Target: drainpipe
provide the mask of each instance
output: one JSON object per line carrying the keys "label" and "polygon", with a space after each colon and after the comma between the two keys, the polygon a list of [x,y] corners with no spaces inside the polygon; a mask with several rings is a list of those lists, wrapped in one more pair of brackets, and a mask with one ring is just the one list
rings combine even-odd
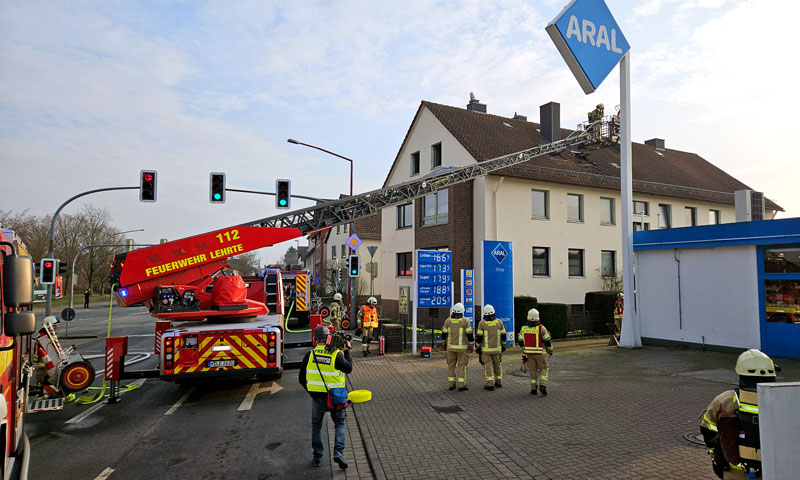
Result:
{"label": "drainpipe", "polygon": [[675,261],[677,262],[678,282],[679,318],[679,329],[682,329],[682,312],[681,289],[681,280],[680,257],[678,249],[674,249],[673,253]]}
{"label": "drainpipe", "polygon": [[494,240],[497,241],[498,239],[498,212],[497,197],[497,193],[501,186],[504,181],[504,177],[500,177],[499,181],[496,187],[493,192],[493,200],[494,214],[493,218],[494,228]]}

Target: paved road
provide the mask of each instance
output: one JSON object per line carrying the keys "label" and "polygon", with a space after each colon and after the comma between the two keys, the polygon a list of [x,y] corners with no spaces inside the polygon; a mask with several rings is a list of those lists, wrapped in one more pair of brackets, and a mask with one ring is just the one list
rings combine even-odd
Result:
{"label": "paved road", "polygon": [[[28,416],[27,430],[32,446],[31,479],[84,479],[107,478],[111,480],[153,478],[236,479],[299,478],[330,478],[339,471],[333,471],[329,462],[321,468],[310,468],[310,400],[298,383],[295,370],[274,382],[258,382],[254,380],[210,382],[192,386],[184,386],[148,378],[140,388],[124,394],[120,403],[111,405],[101,402],[87,406],[68,403],[62,411],[40,413]],[[108,310],[99,308],[86,310],[78,309],[78,317],[68,326],[71,337],[97,335],[97,338],[61,339],[64,346],[74,343],[83,354],[89,356],[97,369],[102,368]],[[154,323],[143,307],[125,309],[115,308],[112,323],[112,335],[130,335],[129,359],[137,352],[152,352]],[[151,357],[127,369],[153,368],[156,360]],[[250,405],[245,400],[251,389],[260,390]],[[63,323],[58,328],[65,335],[66,327]],[[350,457],[357,455],[351,447]]]}

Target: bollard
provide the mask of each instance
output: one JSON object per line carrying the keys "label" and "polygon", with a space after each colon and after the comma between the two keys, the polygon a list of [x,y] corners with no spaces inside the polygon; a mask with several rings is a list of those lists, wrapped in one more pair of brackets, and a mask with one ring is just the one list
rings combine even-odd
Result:
{"label": "bollard", "polygon": [[385,337],[381,335],[378,340],[379,340],[379,349],[378,354],[380,355],[384,355],[385,353]]}
{"label": "bollard", "polygon": [[110,394],[107,402],[113,404],[119,400],[119,383],[124,371],[124,359],[127,352],[127,343],[128,337],[106,337],[105,374],[105,379],[110,382]]}

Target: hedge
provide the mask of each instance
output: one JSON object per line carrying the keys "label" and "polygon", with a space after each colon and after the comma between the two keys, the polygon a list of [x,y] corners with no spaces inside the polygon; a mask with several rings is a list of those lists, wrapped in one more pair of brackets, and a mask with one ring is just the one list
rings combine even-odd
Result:
{"label": "hedge", "polygon": [[514,341],[516,345],[517,334],[527,320],[527,312],[532,308],[536,308],[538,303],[537,298],[529,296],[516,296],[514,299],[514,322],[515,330]]}
{"label": "hedge", "polygon": [[585,311],[590,321],[590,327],[593,332],[599,334],[608,334],[608,329],[605,324],[614,323],[613,315],[615,302],[617,294],[616,292],[605,292],[599,291],[597,292],[587,292],[585,295]]}
{"label": "hedge", "polygon": [[568,331],[568,326],[567,305],[560,303],[539,303],[536,308],[539,310],[541,322],[547,329],[550,333],[552,339],[559,339],[566,338]]}

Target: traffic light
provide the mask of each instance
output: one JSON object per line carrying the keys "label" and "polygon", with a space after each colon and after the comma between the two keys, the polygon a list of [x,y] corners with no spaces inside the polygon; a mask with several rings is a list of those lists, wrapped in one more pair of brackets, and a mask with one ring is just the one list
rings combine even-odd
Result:
{"label": "traffic light", "polygon": [[57,265],[58,261],[52,258],[43,258],[40,263],[40,284],[54,284],[55,282],[56,273],[58,269]]}
{"label": "traffic light", "polygon": [[277,179],[276,182],[276,208],[283,209],[289,209],[291,196],[290,192],[291,188],[291,184],[290,180],[284,179]]}
{"label": "traffic light", "polygon": [[214,172],[210,174],[210,199],[209,197],[211,203],[225,203],[225,194],[226,190],[225,183],[225,174],[218,172]]}
{"label": "traffic light", "polygon": [[156,188],[157,172],[154,170],[142,170],[140,173],[140,201],[145,202],[156,202]]}
{"label": "traffic light", "polygon": [[66,274],[69,267],[69,265],[64,263],[61,263],[59,260],[58,265],[58,275],[64,275]]}
{"label": "traffic light", "polygon": [[361,268],[360,263],[360,255],[350,255],[348,259],[348,267],[349,277],[359,277]]}

